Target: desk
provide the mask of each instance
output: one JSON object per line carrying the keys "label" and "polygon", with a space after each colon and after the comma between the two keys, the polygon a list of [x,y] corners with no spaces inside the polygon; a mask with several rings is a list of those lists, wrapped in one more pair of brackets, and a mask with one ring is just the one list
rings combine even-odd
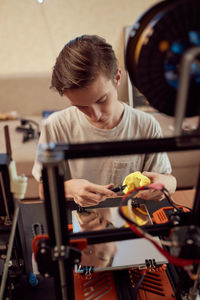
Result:
{"label": "desk", "polygon": [[184,190],[176,191],[172,196],[173,201],[177,204],[178,204],[189,207],[190,208],[194,207],[193,206],[194,198],[195,198],[195,194],[196,190],[194,189],[190,189],[188,190]]}
{"label": "desk", "polygon": [[[38,139],[32,139],[24,143],[22,142],[23,138],[23,132],[17,132],[16,129],[17,126],[20,126],[20,120],[8,120],[6,121],[0,121],[0,136],[2,137],[0,140],[0,153],[6,153],[6,149],[4,135],[4,126],[8,124],[11,145],[12,151],[12,157],[16,164],[17,172],[18,175],[24,174],[28,179],[28,185],[27,190],[25,196],[27,198],[38,198],[38,184],[32,175],[32,169],[36,152],[38,141]],[[36,122],[41,126],[42,124],[42,118],[38,116],[35,116],[30,119]],[[35,129],[35,126],[32,127]]]}

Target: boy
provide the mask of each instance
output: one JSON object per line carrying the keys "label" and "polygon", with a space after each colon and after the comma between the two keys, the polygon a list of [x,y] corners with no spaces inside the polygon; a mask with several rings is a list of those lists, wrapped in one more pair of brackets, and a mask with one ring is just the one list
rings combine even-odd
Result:
{"label": "boy", "polygon": [[[111,45],[110,45],[101,37],[94,35],[84,35],[71,41],[64,46],[57,59],[53,70],[51,87],[59,92],[61,96],[66,96],[69,100],[72,106],[64,110],[53,113],[46,121],[43,127],[40,138],[39,143],[48,142],[84,143],[89,142],[100,142],[152,138],[158,138],[162,137],[161,129],[158,123],[151,115],[137,110],[118,100],[117,89],[120,83],[121,71],[118,67],[117,59]],[[171,194],[176,190],[176,180],[171,174],[171,168],[169,160],[166,153],[157,153],[155,154],[131,155],[127,156],[69,160],[69,167],[71,179],[65,177],[65,188],[66,198],[73,197],[76,203],[82,206],[89,206],[96,205],[107,198],[117,196],[111,189],[114,184],[121,184],[126,176],[130,173],[137,171],[141,171],[146,176],[150,178],[152,182],[162,182]],[[146,199],[161,200],[163,195],[159,192],[150,190],[140,192],[140,197]],[[36,159],[33,169],[33,174],[37,181],[41,181],[41,167]],[[39,193],[41,198],[43,198],[43,190],[42,181],[39,184]],[[65,166],[62,171],[65,173]]]}

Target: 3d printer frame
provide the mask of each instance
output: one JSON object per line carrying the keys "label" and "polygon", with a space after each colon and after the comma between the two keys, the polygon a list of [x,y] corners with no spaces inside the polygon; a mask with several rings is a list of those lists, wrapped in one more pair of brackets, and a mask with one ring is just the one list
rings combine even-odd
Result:
{"label": "3d printer frame", "polygon": [[[161,152],[191,150],[200,149],[200,134],[193,134],[193,135],[159,139],[127,141],[100,143],[76,144],[56,144],[42,145],[39,158],[43,165],[42,177],[44,186],[45,206],[48,229],[50,236],[50,245],[53,250],[53,258],[58,261],[55,270],[56,291],[58,299],[74,299],[73,278],[73,267],[78,258],[74,255],[72,247],[70,247],[70,240],[75,239],[87,238],[88,244],[101,243],[102,241],[113,241],[139,237],[128,228],[97,231],[82,233],[70,233],[67,228],[68,223],[65,205],[66,201],[64,191],[64,184],[63,175],[59,173],[59,165],[64,160],[91,157],[98,157],[116,155],[122,155],[148,153],[156,153]],[[193,224],[200,227],[200,177],[199,175],[194,205],[192,211],[191,218],[186,225]],[[144,230],[153,235],[165,235],[171,228],[172,224],[161,224],[157,225],[144,226]]]}

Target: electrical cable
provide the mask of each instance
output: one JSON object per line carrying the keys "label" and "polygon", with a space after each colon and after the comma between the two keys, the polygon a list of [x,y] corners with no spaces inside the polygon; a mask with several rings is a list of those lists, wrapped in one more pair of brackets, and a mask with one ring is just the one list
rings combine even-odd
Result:
{"label": "electrical cable", "polygon": [[162,191],[170,205],[173,207],[174,207],[174,209],[178,211],[182,211],[181,208],[178,207],[173,201],[168,190],[167,190],[164,186]]}
{"label": "electrical cable", "polygon": [[192,209],[190,207],[182,205],[183,204],[179,204],[175,202],[174,203],[175,205],[180,206],[187,209],[191,212],[192,212]]}
{"label": "electrical cable", "polygon": [[[120,206],[119,207],[119,213],[122,218],[126,220],[126,221],[129,225],[130,229],[139,236],[145,238],[155,245],[158,251],[166,257],[169,262],[176,266],[181,266],[181,267],[194,264],[195,263],[200,263],[200,260],[190,259],[186,259],[173,256],[168,252],[161,247],[154,239],[154,237],[144,231],[139,227],[131,220],[124,214],[123,207],[124,202],[125,202],[135,196],[135,193],[141,191],[139,190],[153,189],[161,191],[165,194],[166,194],[169,199],[169,201],[172,201],[169,196],[169,193],[167,189],[161,184],[150,184],[139,188],[137,188],[131,191],[122,198],[122,202]],[[173,202],[173,207],[175,207],[178,211],[178,209],[174,203]],[[168,244],[168,246],[172,246],[173,241],[169,243],[172,245]],[[165,242],[169,242],[167,241],[162,241],[162,243]]]}

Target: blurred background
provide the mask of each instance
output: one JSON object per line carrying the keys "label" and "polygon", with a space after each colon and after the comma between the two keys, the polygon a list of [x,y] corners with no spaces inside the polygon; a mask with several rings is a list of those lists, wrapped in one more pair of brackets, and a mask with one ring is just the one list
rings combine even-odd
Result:
{"label": "blurred background", "polygon": [[130,25],[148,8],[159,1],[147,0],[86,0],[15,0],[0,0],[0,38],[1,42],[0,61],[0,75],[6,75],[24,73],[31,73],[50,72],[57,56],[61,49],[70,39],[83,34],[97,34],[106,38],[106,40],[112,44],[119,60],[121,66],[123,66],[123,58],[124,44],[123,31],[124,27]]}

